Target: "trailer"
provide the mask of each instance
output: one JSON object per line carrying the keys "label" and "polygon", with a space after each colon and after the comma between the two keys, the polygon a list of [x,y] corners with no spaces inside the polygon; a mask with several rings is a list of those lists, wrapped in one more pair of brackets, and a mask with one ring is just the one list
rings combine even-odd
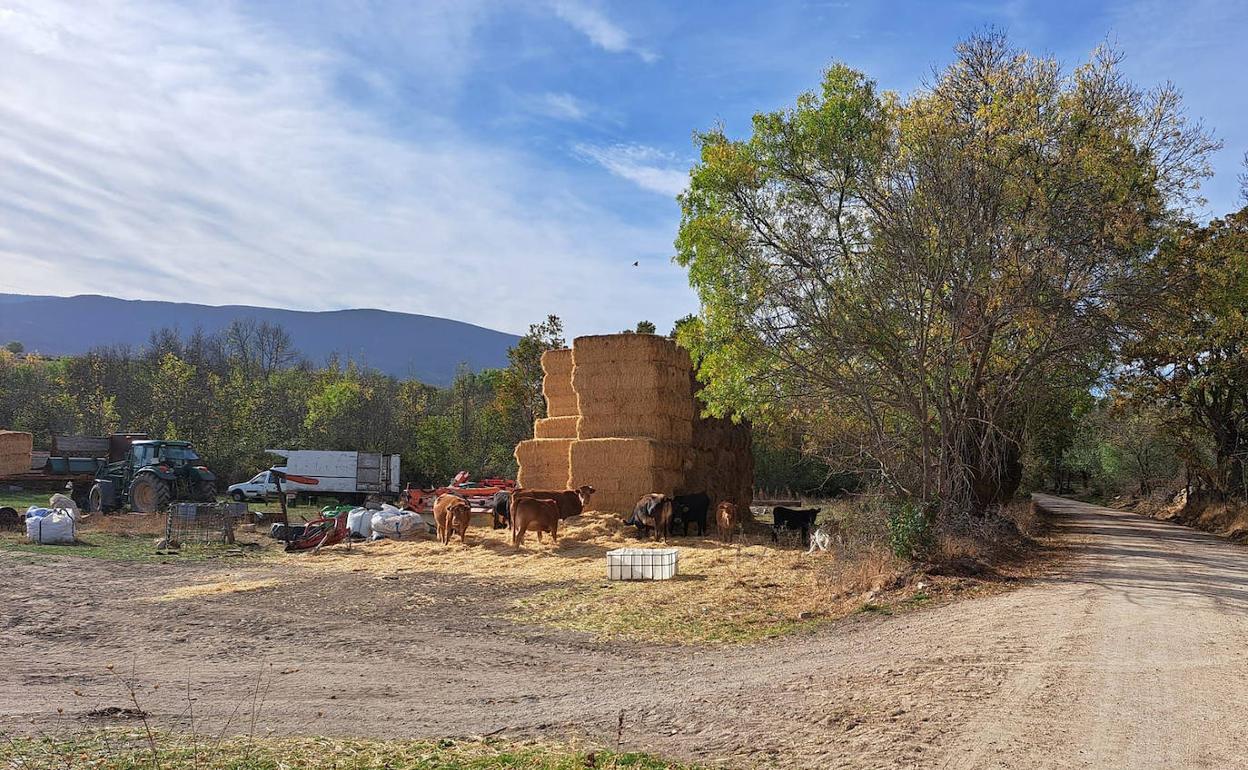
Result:
{"label": "trailer", "polygon": [[53,436],[51,451],[32,451],[29,468],[22,472],[0,475],[0,486],[11,486],[33,491],[66,491],[84,511],[88,509],[90,492],[99,474],[111,462],[116,462],[124,458],[134,442],[148,439],[144,433],[119,433],[106,436]]}
{"label": "trailer", "polygon": [[[371,496],[384,500],[396,500],[401,492],[400,477],[401,456],[367,452],[312,450],[268,449],[267,452],[284,460],[275,464],[273,469],[290,477],[283,485],[283,491],[313,498],[321,496],[333,497],[345,502],[363,502]],[[227,493],[236,500],[261,499],[277,493],[277,487],[271,471],[265,470],[246,482],[230,486]],[[316,480],[315,484],[300,483],[293,477],[309,477]]]}

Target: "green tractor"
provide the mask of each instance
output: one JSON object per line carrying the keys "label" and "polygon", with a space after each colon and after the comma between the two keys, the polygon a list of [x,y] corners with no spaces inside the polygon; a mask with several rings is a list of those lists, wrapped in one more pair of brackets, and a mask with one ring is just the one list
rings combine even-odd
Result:
{"label": "green tractor", "polygon": [[204,464],[189,442],[177,441],[141,440],[133,443],[122,460],[105,465],[89,492],[89,511],[106,512],[128,508],[134,512],[147,513],[162,511],[172,502],[214,502],[216,497],[215,476]]}

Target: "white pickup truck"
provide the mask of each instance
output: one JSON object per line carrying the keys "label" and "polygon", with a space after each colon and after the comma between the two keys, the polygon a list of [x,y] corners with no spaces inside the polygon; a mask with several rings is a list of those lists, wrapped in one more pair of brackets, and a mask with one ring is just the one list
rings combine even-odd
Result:
{"label": "white pickup truck", "polygon": [[[385,499],[396,499],[400,491],[400,455],[386,455],[368,452],[270,449],[265,451],[285,459],[274,468],[293,475],[316,478],[318,483],[313,485],[289,481],[282,482],[283,492],[304,494],[310,497],[329,496],[344,502],[362,502],[371,495]],[[259,473],[250,480],[229,486],[226,493],[235,500],[259,499],[276,494],[276,485],[269,470]]]}

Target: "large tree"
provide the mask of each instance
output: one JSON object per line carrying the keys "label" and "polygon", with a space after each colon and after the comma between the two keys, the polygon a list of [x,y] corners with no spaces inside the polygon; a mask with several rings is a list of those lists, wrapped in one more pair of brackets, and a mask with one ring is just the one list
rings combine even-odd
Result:
{"label": "large tree", "polygon": [[1105,358],[1142,263],[1153,250],[1163,227],[1190,199],[1216,145],[1199,126],[1188,123],[1172,87],[1143,91],[1124,80],[1112,50],[1098,50],[1090,61],[1067,75],[1055,61],[1012,50],[1002,35],[988,33],[959,45],[955,61],[930,85],[905,98],[882,92],[864,75],[838,63],[827,71],[820,92],[805,94],[788,110],[754,116],[752,137],[733,141],[720,129],[700,135],[701,156],[684,195],[677,253],[702,301],[699,323],[686,326],[680,338],[698,356],[711,411],[743,413],[760,421],[801,421],[830,457],[877,475],[888,489],[941,510],[983,513],[1012,493],[1020,475],[1019,446],[1029,407],[1051,382],[1061,389],[1092,380]]}
{"label": "large tree", "polygon": [[1137,404],[1158,409],[1167,417],[1173,436],[1183,444],[1183,452],[1195,493],[1221,500],[1233,496],[1248,500],[1248,207],[1202,227],[1190,224],[1177,228],[1147,267],[1146,278],[1158,290],[1154,300],[1140,310],[1136,330],[1125,350],[1126,364],[1119,381]]}

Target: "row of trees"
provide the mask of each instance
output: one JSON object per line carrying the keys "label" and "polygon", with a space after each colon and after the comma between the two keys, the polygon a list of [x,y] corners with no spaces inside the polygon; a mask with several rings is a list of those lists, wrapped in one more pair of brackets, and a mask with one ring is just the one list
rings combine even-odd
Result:
{"label": "row of trees", "polygon": [[[282,327],[240,319],[220,334],[181,334],[169,328],[153,333],[147,345],[137,349],[119,347],[94,350],[84,355],[58,358],[24,355],[19,344],[0,349],[0,426],[33,433],[38,447],[47,449],[53,435],[140,431],[159,438],[191,440],[226,482],[241,481],[274,461],[265,448],[352,449],[402,454],[404,480],[425,484],[444,483],[461,469],[477,474],[515,477],[514,446],[532,435],[534,420],[545,416],[540,358],[545,351],[566,346],[561,320],[553,315],[533,326],[509,351],[508,367],[480,372],[461,369],[448,388],[393,377],[335,359],[317,367],[298,354]],[[847,484],[817,460],[795,453],[793,436],[773,435],[758,441],[759,484],[769,489],[827,493]],[[653,334],[653,324],[642,321],[634,331]]]}
{"label": "row of trees", "polygon": [[680,327],[679,339],[697,355],[712,411],[749,416],[758,426],[801,434],[805,450],[932,515],[988,515],[1015,492],[1023,477],[1023,457],[1048,458],[1054,472],[1078,470],[1079,433],[1100,426],[1133,435],[1143,422],[1186,436],[1178,453],[1204,493],[1227,494],[1244,480],[1244,223],[1241,214],[1202,228],[1185,222],[1200,181],[1211,173],[1208,157],[1219,145],[1199,122],[1188,119],[1172,86],[1141,90],[1123,77],[1116,52],[1102,48],[1075,71],[1011,47],[1003,35],[990,32],[959,45],[955,60],[929,84],[908,97],[880,91],[868,77],[839,63],[827,71],[819,92],[805,94],[788,110],[754,116],[752,136],[736,141],[719,129],[700,135],[701,156],[683,196],[677,254],[701,300],[700,314]]}
{"label": "row of trees", "polygon": [[99,435],[120,430],[145,432],[154,437],[191,440],[224,480],[238,481],[274,462],[266,448],[307,447],[402,453],[405,480],[443,483],[463,468],[482,474],[514,474],[514,443],[531,435],[533,420],[544,411],[540,390],[540,354],[563,343],[561,322],[554,316],[535,326],[511,349],[508,368],[475,372],[461,369],[448,389],[396,378],[337,359],[316,367],[301,357],[282,328],[242,319],[215,336],[197,332],[184,336],[169,328],[154,332],[148,344],[137,350],[121,347],[94,350],[84,355],[52,359],[0,350],[0,426],[32,432],[43,447],[59,433]]}

